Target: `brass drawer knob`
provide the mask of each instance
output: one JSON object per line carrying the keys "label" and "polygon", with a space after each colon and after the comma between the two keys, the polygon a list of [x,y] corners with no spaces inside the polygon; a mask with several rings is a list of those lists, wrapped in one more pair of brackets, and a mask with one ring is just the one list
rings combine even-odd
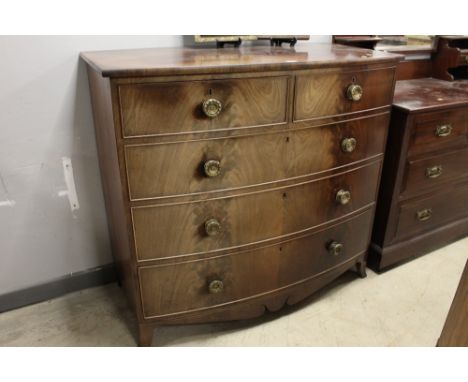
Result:
{"label": "brass drawer knob", "polygon": [[350,153],[354,151],[356,147],[357,142],[355,138],[351,137],[352,138],[346,138],[341,141],[341,148],[343,152]]}
{"label": "brass drawer knob", "polygon": [[207,117],[212,118],[217,117],[220,113],[222,109],[222,104],[219,100],[212,98],[205,100],[202,105],[202,108],[204,113]]}
{"label": "brass drawer knob", "polygon": [[221,224],[215,219],[210,219],[205,222],[205,231],[208,236],[214,236],[218,234],[221,230]]}
{"label": "brass drawer knob", "polygon": [[426,177],[433,179],[439,177],[442,173],[442,165],[436,165],[438,166],[434,166],[427,168],[426,169]]}
{"label": "brass drawer knob", "polygon": [[221,171],[221,168],[220,161],[211,159],[212,160],[207,160],[204,164],[204,172],[207,177],[215,177],[219,175]]}
{"label": "brass drawer knob", "polygon": [[336,196],[336,200],[339,204],[344,205],[345,205],[349,203],[351,199],[351,195],[350,191],[344,190],[345,189],[341,189],[337,192]]}
{"label": "brass drawer knob", "polygon": [[340,255],[342,253],[343,249],[343,244],[340,243],[335,241],[332,241],[328,246],[328,252],[334,256]]}
{"label": "brass drawer knob", "polygon": [[210,282],[208,288],[210,293],[212,294],[216,294],[222,292],[224,289],[224,285],[222,281],[220,280],[214,280]]}
{"label": "brass drawer knob", "polygon": [[417,219],[420,221],[424,221],[429,220],[432,216],[432,210],[431,208],[427,208],[416,212]]}
{"label": "brass drawer knob", "polygon": [[360,85],[356,84],[352,84],[348,86],[347,91],[347,98],[352,101],[355,102],[359,101],[362,98],[363,94],[363,89]]}
{"label": "brass drawer knob", "polygon": [[443,124],[445,125],[440,125],[436,127],[436,130],[435,135],[438,137],[445,137],[450,135],[452,131],[453,127],[449,124]]}

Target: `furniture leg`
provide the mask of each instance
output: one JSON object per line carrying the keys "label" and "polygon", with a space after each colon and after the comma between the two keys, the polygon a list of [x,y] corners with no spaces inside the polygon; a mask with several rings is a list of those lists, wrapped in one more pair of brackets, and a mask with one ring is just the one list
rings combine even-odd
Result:
{"label": "furniture leg", "polygon": [[138,333],[138,346],[143,347],[147,347],[151,346],[153,337],[153,327],[148,325],[143,324],[139,324]]}
{"label": "furniture leg", "polygon": [[360,260],[362,261],[357,262],[355,267],[356,269],[356,271],[360,278],[365,278],[367,277],[366,268],[366,263],[364,260]]}

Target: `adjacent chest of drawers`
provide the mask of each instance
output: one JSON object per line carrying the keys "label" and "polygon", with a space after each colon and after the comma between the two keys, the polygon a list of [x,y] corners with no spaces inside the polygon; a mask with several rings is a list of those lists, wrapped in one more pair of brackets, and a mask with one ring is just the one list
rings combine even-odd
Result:
{"label": "adjacent chest of drawers", "polygon": [[130,51],[82,53],[88,68],[103,185],[113,250],[120,279],[138,318],[141,345],[151,344],[154,326],[244,319],[255,317],[301,300],[349,269],[356,269],[363,277],[370,236],[393,95],[395,67],[398,57],[390,54],[329,45],[286,49],[268,47],[214,50],[190,49],[154,49]]}
{"label": "adjacent chest of drawers", "polygon": [[372,240],[372,248],[369,258],[369,264],[378,271],[403,261],[439,248],[468,234],[468,81],[460,81],[450,82],[428,78],[397,82],[384,167]]}

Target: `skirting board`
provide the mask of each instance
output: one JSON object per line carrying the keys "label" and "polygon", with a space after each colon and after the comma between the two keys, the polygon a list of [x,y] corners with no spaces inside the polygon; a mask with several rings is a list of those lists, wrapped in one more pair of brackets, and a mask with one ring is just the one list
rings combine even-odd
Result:
{"label": "skirting board", "polygon": [[70,274],[49,282],[17,291],[11,292],[0,296],[0,313],[62,296],[66,294],[91,287],[102,285],[117,281],[115,269],[113,264],[108,264],[103,266],[83,271]]}

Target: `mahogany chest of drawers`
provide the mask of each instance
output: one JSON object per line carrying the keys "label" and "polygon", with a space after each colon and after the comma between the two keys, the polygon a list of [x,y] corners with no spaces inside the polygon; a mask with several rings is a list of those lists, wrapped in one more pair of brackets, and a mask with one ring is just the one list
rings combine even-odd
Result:
{"label": "mahogany chest of drawers", "polygon": [[459,81],[449,82],[430,78],[401,81],[397,81],[388,140],[369,259],[369,265],[379,271],[403,261],[439,248],[468,234],[468,81]]}
{"label": "mahogany chest of drawers", "polygon": [[154,327],[160,325],[197,323],[251,318],[299,301],[348,270],[355,269],[363,276],[372,226],[393,94],[395,67],[400,56],[335,45],[318,45],[313,47],[291,49],[264,47],[237,49],[155,49],[83,53],[88,68],[104,193],[114,255],[121,282],[138,317],[140,345],[151,345]]}

